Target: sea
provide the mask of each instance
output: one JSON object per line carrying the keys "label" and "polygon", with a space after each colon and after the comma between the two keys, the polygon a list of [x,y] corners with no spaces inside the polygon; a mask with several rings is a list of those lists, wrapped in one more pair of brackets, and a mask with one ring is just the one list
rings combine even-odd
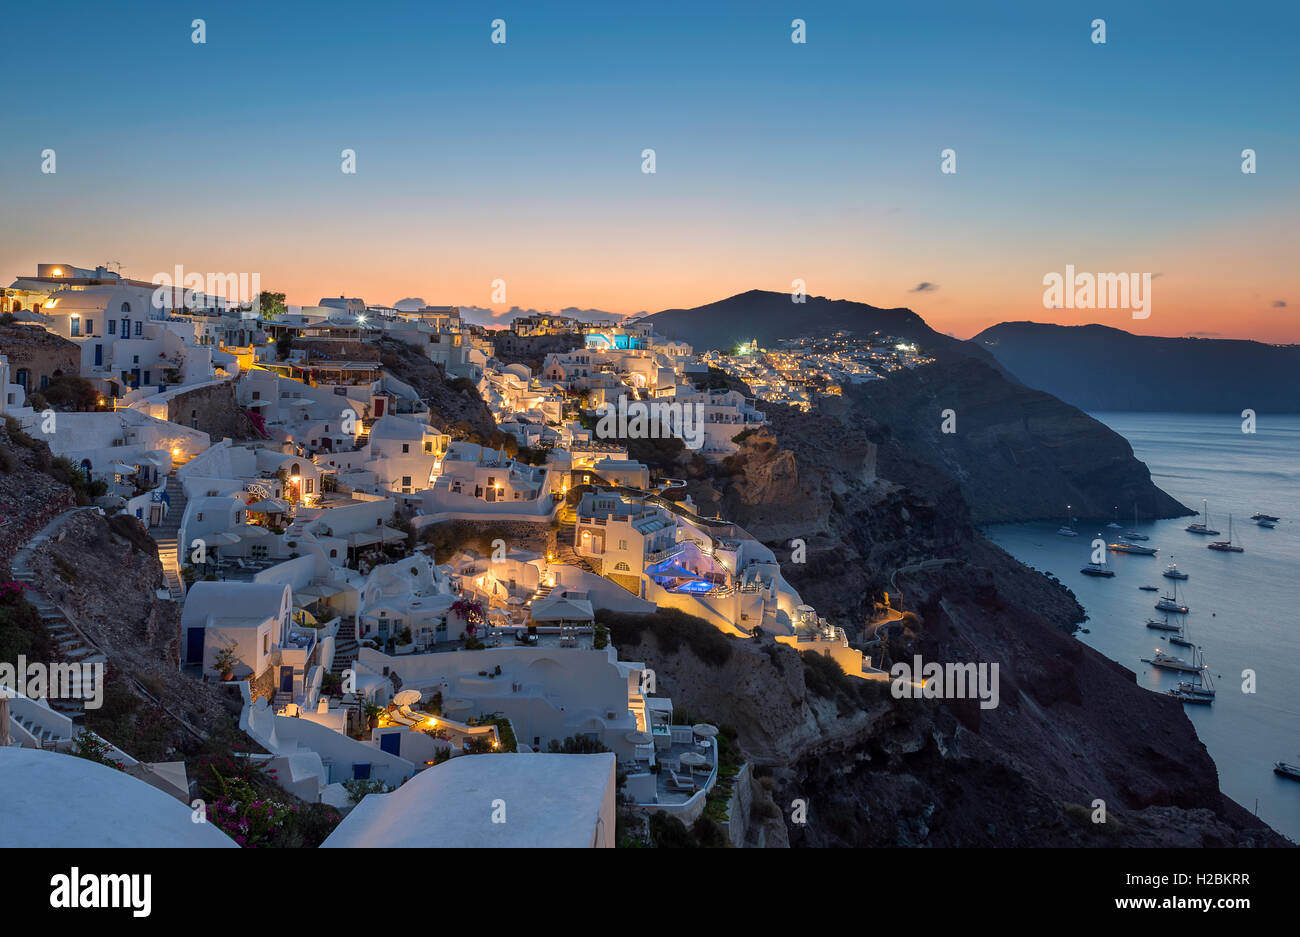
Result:
{"label": "sea", "polygon": [[[1300,416],[1258,416],[1252,433],[1245,432],[1239,416],[1125,412],[1090,414],[1126,438],[1159,487],[1194,511],[1208,505],[1210,527],[1222,531],[1219,537],[1188,533],[1185,526],[1202,518],[1133,519],[1133,505],[1118,504],[1120,529],[1109,528],[1106,521],[1076,522],[1077,538],[1057,534],[1066,517],[1065,504],[1060,521],[989,526],[989,537],[1027,566],[1053,574],[1073,591],[1089,616],[1077,638],[1134,671],[1139,685],[1163,693],[1187,677],[1142,663],[1158,648],[1189,660],[1193,650],[1164,643],[1164,633],[1144,627],[1147,618],[1164,619],[1153,606],[1175,583],[1161,575],[1172,561],[1190,577],[1177,583],[1179,603],[1190,607],[1184,618],[1187,637],[1199,646],[1218,693],[1212,706],[1183,705],[1216,765],[1222,791],[1292,840],[1300,842],[1300,782],[1273,774],[1274,762],[1300,763]],[[1116,573],[1112,579],[1081,575],[1097,536],[1114,543],[1120,533],[1131,528],[1151,538],[1141,544],[1159,548],[1156,557],[1107,552],[1106,563]],[[1245,549],[1241,554],[1207,550],[1207,542],[1226,539],[1232,514],[1232,541]],[[1260,512],[1281,518],[1273,530],[1260,527],[1250,516]],[[1161,592],[1140,591],[1142,585],[1156,585]]]}

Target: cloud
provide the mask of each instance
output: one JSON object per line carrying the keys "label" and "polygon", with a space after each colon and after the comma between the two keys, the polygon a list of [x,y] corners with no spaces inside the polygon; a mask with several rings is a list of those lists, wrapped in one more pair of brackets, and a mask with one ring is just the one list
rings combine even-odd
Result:
{"label": "cloud", "polygon": [[1272,308],[1287,308],[1287,302],[1283,300],[1277,300],[1272,303]]}
{"label": "cloud", "polygon": [[421,308],[427,305],[423,298],[413,297],[409,297],[397,301],[393,307],[400,311],[417,311]]}
{"label": "cloud", "polygon": [[1189,333],[1189,337],[1195,337],[1214,338],[1221,337],[1221,332],[1213,332],[1199,331]]}
{"label": "cloud", "polygon": [[909,291],[913,293],[934,291],[938,289],[938,285],[927,281],[923,281],[916,286],[916,287]]}

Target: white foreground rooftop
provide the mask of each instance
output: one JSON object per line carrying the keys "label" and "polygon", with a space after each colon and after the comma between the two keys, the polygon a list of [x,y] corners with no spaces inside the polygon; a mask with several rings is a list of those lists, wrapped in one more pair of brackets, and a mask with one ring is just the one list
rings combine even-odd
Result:
{"label": "white foreground rooftop", "polygon": [[211,823],[193,823],[191,808],[155,787],[124,772],[73,755],[34,749],[0,746],[0,838],[7,847],[47,848],[152,847],[174,848],[237,847],[232,840]]}
{"label": "white foreground rooftop", "polygon": [[589,754],[505,753],[459,756],[421,772],[390,794],[368,794],[323,843],[323,847],[393,847],[588,848],[594,845],[613,845],[613,814],[616,760],[613,753]]}

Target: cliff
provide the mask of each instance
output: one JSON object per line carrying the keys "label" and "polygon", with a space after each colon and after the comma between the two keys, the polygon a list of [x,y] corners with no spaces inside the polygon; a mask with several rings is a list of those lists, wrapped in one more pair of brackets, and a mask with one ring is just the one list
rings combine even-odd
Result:
{"label": "cliff", "polygon": [[1204,338],[1143,336],[1100,325],[1070,326],[1025,322],[1005,322],[986,329],[970,341],[989,350],[1001,364],[1023,382],[1088,410],[1130,410],[1236,414],[1248,407],[1260,412],[1300,413],[1300,384],[1294,378],[1300,367],[1300,346],[1277,346],[1258,342]]}
{"label": "cliff", "polygon": [[[727,639],[735,648],[726,658],[678,634],[657,641],[654,628],[614,637],[623,658],[645,659],[674,705],[737,729],[741,746],[761,773],[783,815],[791,845],[907,846],[1228,846],[1283,845],[1286,841],[1220,793],[1216,768],[1178,702],[1138,686],[1133,674],[1070,636],[1084,611],[1063,586],[1025,567],[978,534],[960,483],[946,471],[929,465],[885,427],[870,424],[850,401],[840,412],[777,416],[771,429],[748,437],[739,453],[708,478],[691,481],[692,493],[714,505],[777,551],[784,573],[805,597],[887,669],[895,661],[966,662],[999,666],[999,705],[983,710],[974,699],[894,699],[884,685],[826,674],[824,662],[803,660],[769,640]],[[876,628],[885,591],[893,607],[911,613]],[[788,540],[799,535],[810,543],[806,564],[793,563]],[[807,825],[789,822],[795,800],[808,803]],[[1106,823],[1092,822],[1095,801],[1105,804]],[[1012,482],[1032,477],[1022,468]]]}

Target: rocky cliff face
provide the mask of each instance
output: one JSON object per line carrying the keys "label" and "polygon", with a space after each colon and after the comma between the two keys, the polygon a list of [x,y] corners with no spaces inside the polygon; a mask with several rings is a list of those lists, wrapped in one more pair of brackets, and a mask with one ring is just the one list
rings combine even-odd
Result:
{"label": "rocky cliff face", "polygon": [[[1286,841],[1220,794],[1216,769],[1178,702],[1137,686],[1133,673],[1071,637],[1084,612],[1067,589],[1020,564],[977,533],[968,497],[980,499],[984,518],[1012,511],[1022,493],[1026,504],[1047,503],[1051,486],[1073,482],[1081,493],[1125,482],[1152,499],[1161,496],[1123,445],[1047,396],[1014,420],[983,376],[920,371],[901,376],[908,385],[800,415],[778,411],[769,430],[749,436],[736,457],[690,487],[706,514],[713,505],[776,550],[785,574],[804,596],[886,668],[897,660],[998,665],[999,705],[985,710],[973,699],[895,699],[883,688],[829,692],[785,649],[749,645],[715,674],[686,647],[660,648],[649,641],[619,651],[646,660],[675,704],[738,727],[742,746],[770,777],[791,845],[1279,845]],[[938,431],[940,408],[958,409],[958,440],[940,439],[903,421],[921,407]],[[894,608],[911,614],[876,628],[885,592]],[[807,563],[791,563],[790,538],[808,540]],[[807,824],[789,822],[796,799],[809,805]],[[965,463],[961,451],[991,459],[989,467]],[[1101,801],[1107,822],[1092,822]]]}
{"label": "rocky cliff face", "polygon": [[[1135,505],[1144,517],[1174,517],[1193,513],[1154,485],[1145,464],[1135,459],[1128,441],[1088,415],[1050,395],[1010,381],[992,367],[972,359],[955,359],[896,374],[889,379],[855,387],[829,408],[850,426],[864,427],[872,439],[882,444],[881,473],[900,478],[908,460],[923,462],[951,476],[960,487],[976,524],[1037,519],[1065,519],[1067,504],[1079,518],[1110,518],[1117,505],[1125,515]],[[944,432],[945,411],[951,411],[949,425],[953,432]]]}
{"label": "rocky cliff face", "polygon": [[429,407],[431,424],[441,431],[448,432],[460,439],[474,432],[486,442],[498,435],[492,413],[469,381],[448,380],[442,367],[428,358],[417,348],[403,342],[386,339],[379,342],[381,363],[397,378],[411,385]]}

